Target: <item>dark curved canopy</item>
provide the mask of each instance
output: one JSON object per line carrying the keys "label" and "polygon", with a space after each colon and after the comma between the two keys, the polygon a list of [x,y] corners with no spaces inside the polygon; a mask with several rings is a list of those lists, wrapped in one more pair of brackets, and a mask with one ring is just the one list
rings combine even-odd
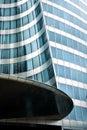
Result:
{"label": "dark curved canopy", "polygon": [[36,119],[52,119],[59,120],[63,118],[68,115],[71,111],[73,107],[73,103],[70,97],[61,91],[53,87],[43,83],[31,80],[18,77],[6,75],[1,74],[3,75],[0,75],[0,119],[5,119],[20,118],[29,118],[29,120]]}

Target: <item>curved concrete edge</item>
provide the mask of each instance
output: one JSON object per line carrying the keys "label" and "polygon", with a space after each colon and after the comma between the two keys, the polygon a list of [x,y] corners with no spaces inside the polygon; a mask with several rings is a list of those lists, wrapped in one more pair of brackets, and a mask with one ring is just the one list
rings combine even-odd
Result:
{"label": "curved concrete edge", "polygon": [[39,120],[37,119],[44,120],[58,120],[62,119],[70,113],[73,108],[73,102],[71,98],[66,94],[60,90],[55,88],[54,87],[37,81],[19,77],[2,74],[0,76],[0,111],[0,119],[14,119],[16,118],[21,120],[26,118],[26,120]]}

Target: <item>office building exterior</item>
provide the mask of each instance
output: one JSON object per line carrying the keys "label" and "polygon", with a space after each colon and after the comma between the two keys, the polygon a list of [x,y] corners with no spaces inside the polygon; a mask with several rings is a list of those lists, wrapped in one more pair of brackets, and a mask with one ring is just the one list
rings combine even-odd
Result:
{"label": "office building exterior", "polygon": [[87,129],[87,17],[86,19],[87,13],[87,0],[1,0],[0,3],[0,73],[3,73],[20,77],[27,78],[39,81],[51,85],[55,88],[57,88],[63,91],[70,96],[73,100],[74,104],[74,108],[70,114],[67,117],[60,121],[47,122],[47,123],[62,126],[62,130],[82,130]]}

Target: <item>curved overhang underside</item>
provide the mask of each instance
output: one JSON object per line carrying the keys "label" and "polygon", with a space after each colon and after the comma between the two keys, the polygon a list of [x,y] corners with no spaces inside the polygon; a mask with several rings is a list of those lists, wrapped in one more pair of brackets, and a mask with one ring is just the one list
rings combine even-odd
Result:
{"label": "curved overhang underside", "polygon": [[70,113],[73,108],[73,102],[70,97],[60,90],[46,84],[39,82],[23,78],[13,76],[5,75],[1,74],[0,77],[0,119],[20,119],[18,120],[24,119],[35,120],[33,119],[48,120],[58,120],[62,119]]}

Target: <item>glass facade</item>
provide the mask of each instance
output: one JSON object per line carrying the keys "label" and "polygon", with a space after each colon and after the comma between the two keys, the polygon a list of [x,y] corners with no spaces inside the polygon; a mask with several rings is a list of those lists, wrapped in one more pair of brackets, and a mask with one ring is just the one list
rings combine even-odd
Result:
{"label": "glass facade", "polygon": [[47,32],[50,50],[55,77],[57,88],[58,88],[68,94],[73,100],[74,104],[74,108],[72,112],[64,119],[62,121],[62,129],[65,130],[76,130],[80,130],[87,129],[87,43],[87,16],[87,2],[82,0],[72,0],[70,1],[66,0],[60,1],[62,0],[42,0],[41,4],[44,16],[44,24],[45,22]]}
{"label": "glass facade", "polygon": [[41,6],[39,1],[37,0],[21,0],[23,1],[17,0],[3,0],[1,1],[0,2],[0,31],[0,73],[4,73],[12,75],[16,75],[18,76],[30,78],[36,80],[38,80],[42,82],[47,82],[48,84],[52,83],[53,86],[55,83],[53,68],[49,49],[47,36],[45,27],[43,17]]}
{"label": "glass facade", "polygon": [[61,125],[63,129],[68,130],[75,130],[79,129],[80,130],[87,129],[87,1],[85,0],[46,0],[1,0],[0,3],[0,73],[4,73],[23,77],[28,78],[42,82],[44,82],[58,88],[68,94],[73,100],[75,105],[73,111],[66,118],[61,121],[61,123],[57,122],[56,125]]}

